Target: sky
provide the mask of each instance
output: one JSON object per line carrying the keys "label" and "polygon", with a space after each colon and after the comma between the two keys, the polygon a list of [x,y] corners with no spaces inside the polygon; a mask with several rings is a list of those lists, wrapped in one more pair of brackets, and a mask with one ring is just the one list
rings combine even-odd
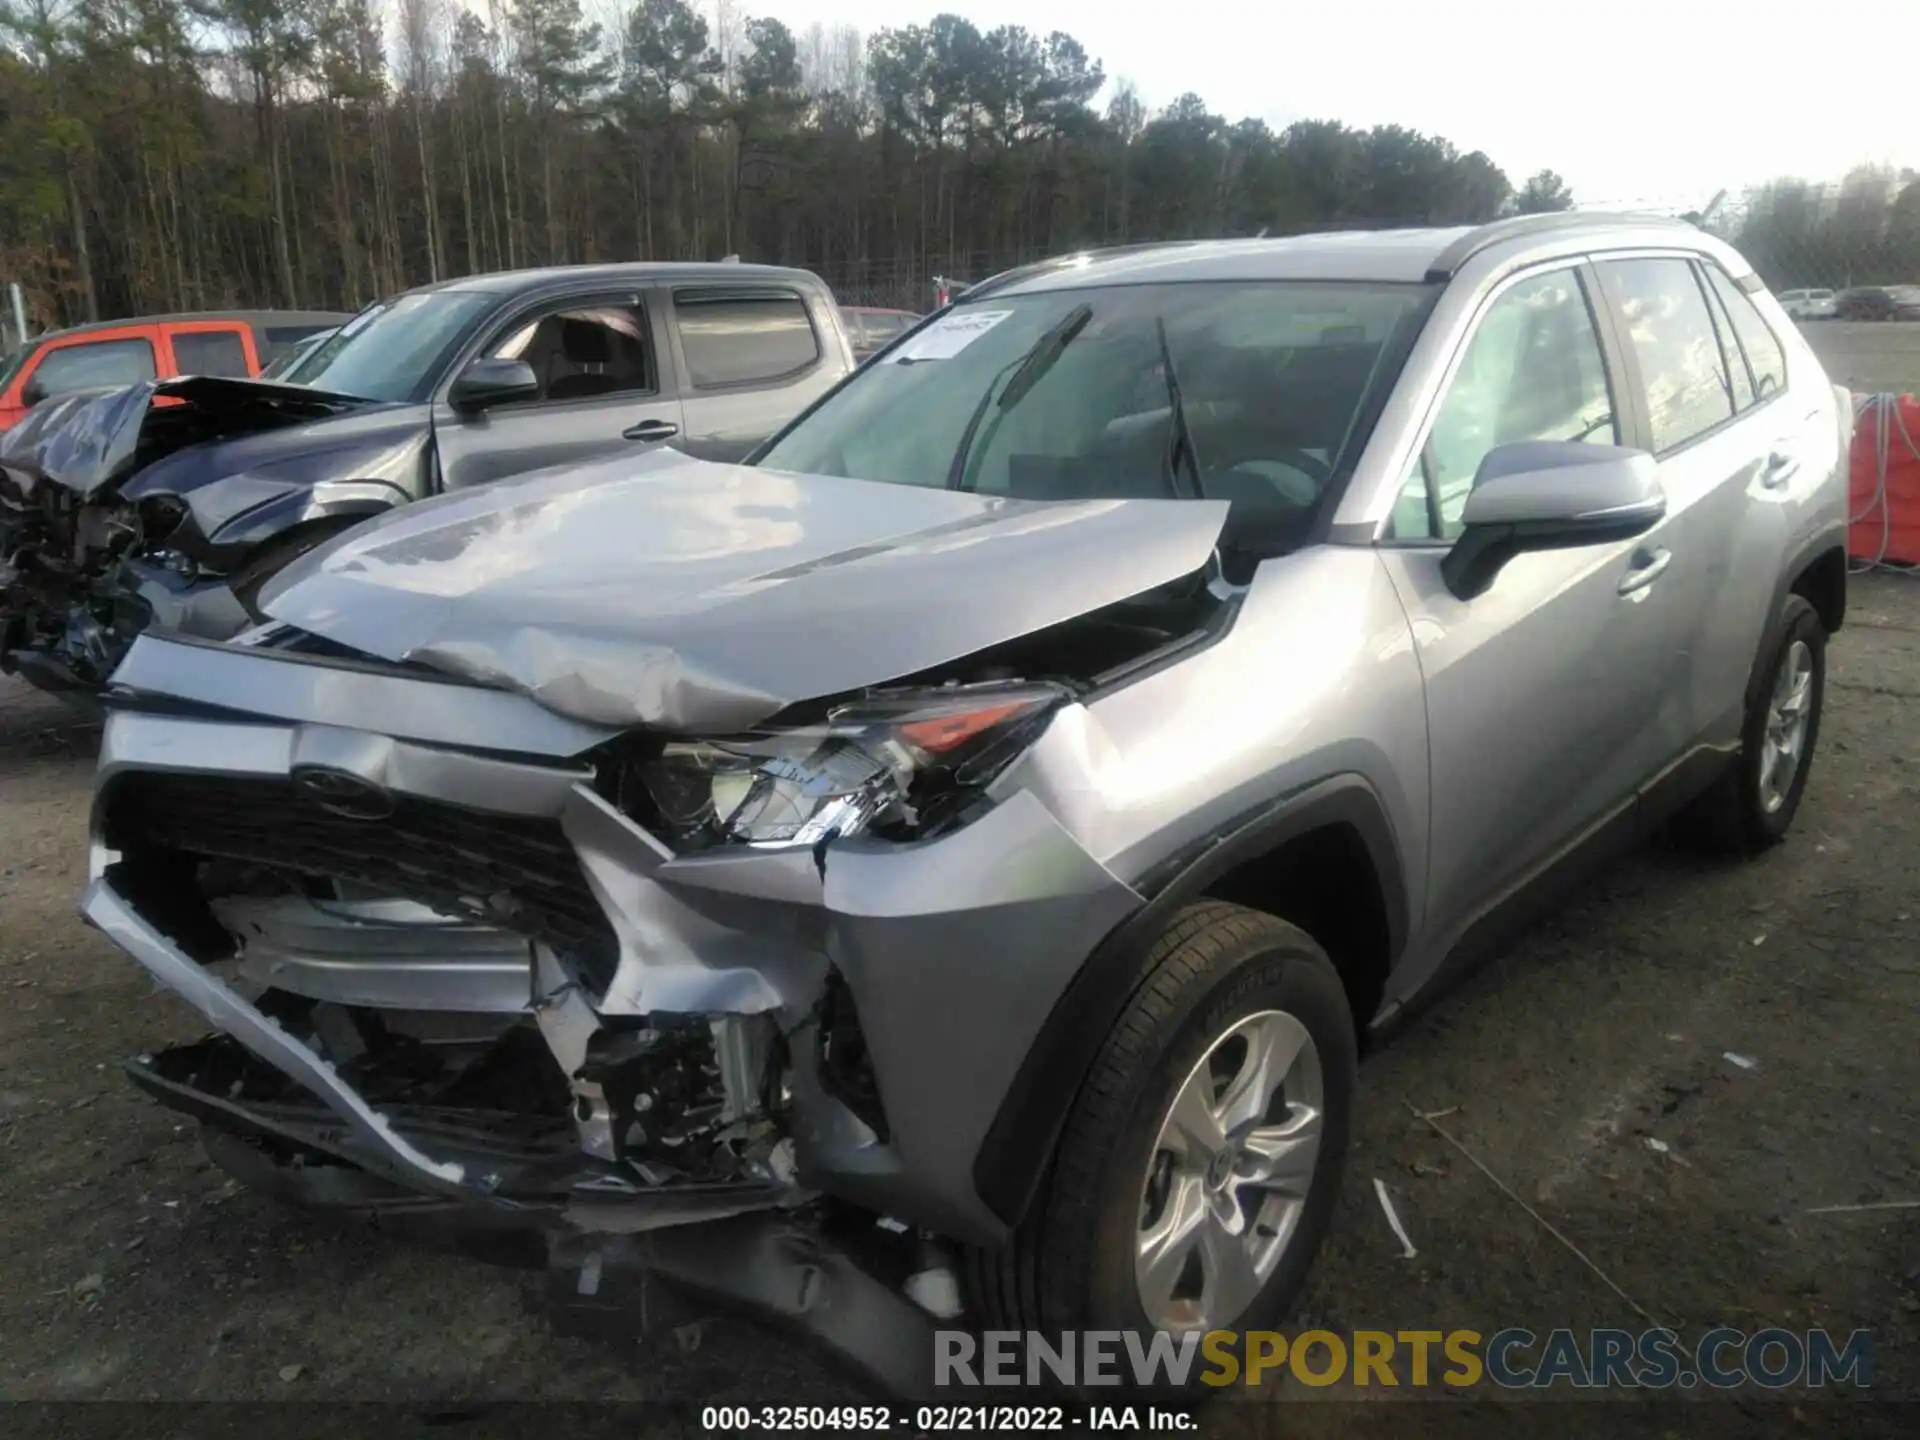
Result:
{"label": "sky", "polygon": [[1299,118],[1334,118],[1359,127],[1393,123],[1446,138],[1463,151],[1483,150],[1518,184],[1537,169],[1553,168],[1568,182],[1578,202],[1701,207],[1723,186],[1734,193],[1782,174],[1835,182],[1855,163],[1920,166],[1920,113],[1912,71],[1918,0],[1785,0],[1737,5],[1727,0],[1593,0],[1579,5],[1501,0],[1323,0],[1318,5],[1286,0],[1159,0],[739,0],[743,13],[779,18],[798,33],[814,22],[872,30],[925,21],[944,10],[963,15],[984,30],[1003,23],[1072,34],[1114,79],[1129,79],[1153,109],[1192,89],[1230,121],[1256,115],[1277,128]]}

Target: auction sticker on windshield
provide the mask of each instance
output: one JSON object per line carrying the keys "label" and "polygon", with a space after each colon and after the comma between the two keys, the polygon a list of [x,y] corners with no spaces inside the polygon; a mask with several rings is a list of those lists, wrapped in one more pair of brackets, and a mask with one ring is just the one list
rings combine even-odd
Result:
{"label": "auction sticker on windshield", "polygon": [[885,359],[891,363],[951,358],[1011,315],[1010,309],[955,313],[937,321]]}

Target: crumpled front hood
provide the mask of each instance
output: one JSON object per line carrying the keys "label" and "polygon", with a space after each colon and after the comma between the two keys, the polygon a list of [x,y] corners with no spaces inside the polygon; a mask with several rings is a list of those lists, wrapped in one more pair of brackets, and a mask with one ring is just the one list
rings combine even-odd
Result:
{"label": "crumpled front hood", "polygon": [[213,377],[186,377],[144,382],[108,392],[83,392],[44,401],[0,437],[0,464],[26,494],[43,480],[89,496],[170,454],[205,441],[298,426],[375,404],[366,400],[277,383]]}
{"label": "crumpled front hood", "polygon": [[702,462],[665,450],[645,457],[510,479],[407,507],[359,528],[290,566],[261,598],[271,617],[388,661],[411,662],[527,694],[552,710],[590,723],[723,733],[748,728],[792,704],[887,682],[1050,626],[1185,575],[1205,564],[1229,512],[1226,502],[1123,500],[1046,503]]}

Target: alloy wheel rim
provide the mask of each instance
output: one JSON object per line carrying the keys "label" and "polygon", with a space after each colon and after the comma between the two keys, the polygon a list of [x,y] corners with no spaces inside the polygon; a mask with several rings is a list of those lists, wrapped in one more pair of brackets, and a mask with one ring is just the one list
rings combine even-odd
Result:
{"label": "alloy wheel rim", "polygon": [[1810,648],[1804,640],[1792,642],[1776,676],[1763,733],[1759,770],[1759,798],[1766,813],[1773,814],[1783,807],[1805,759],[1806,738],[1810,727],[1813,683],[1813,662]]}
{"label": "alloy wheel rim", "polygon": [[1146,1169],[1135,1249],[1135,1278],[1142,1310],[1157,1328],[1175,1333],[1228,1327],[1245,1312],[1273,1274],[1297,1232],[1316,1169],[1324,1124],[1324,1076],[1318,1051],[1304,1024],[1285,1011],[1267,1010],[1246,1016],[1218,1037],[1182,1081],[1163,1119]]}

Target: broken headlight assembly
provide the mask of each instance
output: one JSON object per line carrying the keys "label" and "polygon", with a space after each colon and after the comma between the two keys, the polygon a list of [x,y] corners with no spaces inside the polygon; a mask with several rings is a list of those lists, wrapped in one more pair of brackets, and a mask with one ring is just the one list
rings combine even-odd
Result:
{"label": "broken headlight assembly", "polygon": [[829,839],[869,833],[891,839],[925,838],[957,824],[981,797],[982,788],[1028,745],[1069,692],[1059,685],[990,683],[874,693],[829,711],[821,723],[712,740],[670,741],[626,772],[620,799],[623,810],[649,812],[673,848],[685,851],[732,843],[761,847],[813,847]]}

